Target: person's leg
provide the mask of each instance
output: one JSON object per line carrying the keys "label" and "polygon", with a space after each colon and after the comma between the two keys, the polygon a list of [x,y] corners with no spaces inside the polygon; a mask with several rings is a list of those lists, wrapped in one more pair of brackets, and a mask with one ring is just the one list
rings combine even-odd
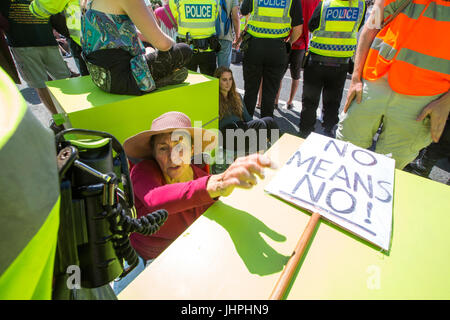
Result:
{"label": "person's leg", "polygon": [[82,51],[82,48],[73,40],[69,38],[68,40],[71,51],[73,55],[73,57],[81,75],[84,76],[89,75],[89,71],[88,70],[85,62],[81,55]]}
{"label": "person's leg", "polygon": [[208,75],[212,77],[213,76],[216,69],[216,53],[212,51],[208,52],[206,52],[200,53],[200,59],[199,64],[200,72],[203,74]]}
{"label": "person's leg", "polygon": [[293,101],[299,86],[300,80],[301,66],[305,52],[305,51],[306,50],[303,49],[299,50],[292,50],[291,52],[290,65],[291,79],[292,77],[289,99],[286,104],[288,109],[292,109],[293,107]]}
{"label": "person's leg", "polygon": [[450,157],[450,117],[449,117],[446,122],[443,133],[442,134],[439,141],[437,143],[433,143],[429,146],[426,149],[426,157],[429,159],[436,159],[436,161],[442,159],[440,158]]}
{"label": "person's leg", "polygon": [[[292,49],[288,56],[288,62],[284,71],[283,75],[284,77],[284,75],[289,68],[292,75],[292,60],[294,56],[293,51]],[[278,108],[278,103],[281,90],[282,86],[283,76],[282,79],[281,78],[280,83],[278,91],[276,95],[275,100],[274,107],[277,108]]]}
{"label": "person's leg", "polygon": [[41,58],[44,63],[47,72],[54,80],[65,79],[71,77],[70,71],[67,65],[61,55],[58,48],[55,46],[47,46],[45,47],[40,47],[41,53],[42,54]]}
{"label": "person's leg", "polygon": [[275,122],[277,121],[272,117],[265,117],[260,119],[265,123],[267,129],[267,133],[268,147],[279,139],[280,135],[279,125]]}
{"label": "person's leg", "polygon": [[244,88],[245,92],[244,97],[244,102],[247,109],[250,115],[253,116],[256,104],[257,98],[258,93],[262,79],[262,73],[263,69],[262,64],[261,53],[260,51],[261,47],[259,39],[251,38],[249,41],[249,45],[244,55],[243,62],[243,68]]}
{"label": "person's leg", "polygon": [[282,79],[281,79],[277,93],[275,97],[274,106],[275,109],[279,107],[278,106],[279,98],[282,86]]}
{"label": "person's leg", "polygon": [[229,68],[231,63],[232,45],[232,41],[221,39],[219,39],[220,45],[221,45],[221,49],[217,54],[217,67],[224,66]]}
{"label": "person's leg", "polygon": [[[48,79],[46,62],[48,53],[47,47],[22,47],[18,48],[10,48],[16,62],[19,71],[22,77],[27,83],[31,87],[35,89],[42,102],[51,114],[56,114],[57,110],[51,98],[45,83]],[[54,77],[62,78],[66,78],[70,77],[70,73],[65,63],[60,54],[57,46],[53,46],[53,51],[51,54],[55,59],[55,67],[58,72],[55,72]]]}
{"label": "person's leg", "polygon": [[302,109],[301,109],[299,125],[300,135],[302,138],[306,138],[314,129],[316,121],[316,111],[319,104],[321,94],[323,86],[323,67],[310,61],[304,70],[304,76],[302,100]]}
{"label": "person's leg", "polygon": [[250,121],[246,122],[247,126],[246,135],[249,138],[245,142],[245,148],[246,154],[251,154],[261,150],[266,150],[267,148],[268,129],[265,122],[261,119],[255,119]]}
{"label": "person's leg", "polygon": [[383,130],[377,142],[375,152],[382,154],[390,154],[395,160],[397,169],[402,169],[409,163],[415,159],[421,149],[427,146],[432,142],[430,130],[430,119],[426,118],[420,123],[416,119],[426,105],[440,96],[416,96],[402,95],[394,92],[388,103],[386,114],[383,120]]}
{"label": "person's leg", "polygon": [[382,78],[375,81],[363,81],[363,90],[361,103],[359,105],[354,99],[346,113],[341,113],[340,118],[336,132],[336,139],[348,141],[362,148],[369,148],[373,143],[373,137],[379,128],[386,111],[389,99],[394,94],[388,83],[387,79]]}
{"label": "person's leg", "polygon": [[322,126],[324,129],[326,134],[331,137],[334,137],[334,133],[332,131],[334,127],[339,121],[339,110],[342,98],[343,91],[347,75],[348,65],[343,65],[339,67],[325,67],[327,70],[325,75],[325,78],[322,96],[323,98],[323,119]]}
{"label": "person's leg", "polygon": [[261,105],[262,93],[262,78],[259,86],[258,95],[257,101],[256,108],[260,109]]}
{"label": "person's leg", "polygon": [[[61,56],[57,47],[42,47],[42,60],[44,61],[45,67],[49,75],[55,80],[61,79],[65,79],[71,77],[71,72],[63,58]],[[41,100],[51,114],[57,114],[58,112],[52,100],[48,89],[45,84],[44,85],[36,88],[36,90]]]}
{"label": "person's leg", "polygon": [[271,39],[265,43],[270,48],[266,48],[261,54],[264,58],[263,73],[262,102],[261,107],[261,118],[266,117],[273,117],[273,113],[275,106],[275,98],[280,86],[281,81],[286,70],[289,56],[286,50],[286,43],[280,39],[274,40]]}
{"label": "person's leg", "polygon": [[186,65],[187,69],[192,70],[190,71],[198,72],[199,62],[199,54],[201,53],[193,53],[191,59],[187,63]]}
{"label": "person's leg", "polygon": [[50,94],[47,88],[35,88],[36,91],[40,99],[44,105],[52,115],[54,114],[58,114],[58,112],[50,96]]}
{"label": "person's leg", "polygon": [[166,77],[174,72],[175,70],[183,68],[191,60],[192,56],[192,51],[188,45],[184,43],[176,43],[170,50],[166,51],[161,51],[157,50],[151,53],[146,55],[147,62],[149,66],[152,75],[155,81]]}
{"label": "person's leg", "polygon": [[428,177],[432,169],[438,160],[450,156],[450,118],[448,118],[441,137],[438,143],[433,143],[431,144],[420,152],[419,156],[412,162],[407,165],[404,169],[406,171],[424,177]]}
{"label": "person's leg", "polygon": [[265,123],[266,128],[269,130],[277,130],[280,128],[273,117],[265,117],[260,119],[261,120]]}

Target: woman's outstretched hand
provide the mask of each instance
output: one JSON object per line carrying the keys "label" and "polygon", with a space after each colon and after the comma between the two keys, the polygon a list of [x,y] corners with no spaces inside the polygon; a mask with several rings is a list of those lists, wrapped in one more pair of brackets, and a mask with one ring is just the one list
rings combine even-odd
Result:
{"label": "woman's outstretched hand", "polygon": [[221,196],[227,196],[232,193],[235,187],[238,187],[248,189],[252,188],[257,182],[257,175],[260,179],[264,179],[264,168],[276,168],[276,165],[267,156],[259,154],[254,154],[236,159],[225,172],[216,175],[212,175],[208,181],[207,190],[212,199]]}

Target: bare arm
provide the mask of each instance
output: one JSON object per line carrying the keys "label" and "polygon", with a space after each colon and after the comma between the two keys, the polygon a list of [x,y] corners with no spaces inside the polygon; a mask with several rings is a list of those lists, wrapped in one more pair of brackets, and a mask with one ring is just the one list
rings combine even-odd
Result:
{"label": "bare arm", "polygon": [[361,79],[364,66],[370,47],[381,26],[379,21],[383,21],[384,0],[376,0],[372,11],[367,22],[364,25],[359,38],[355,56],[355,61],[354,70],[352,75],[352,79],[347,96],[344,108],[344,112],[347,112],[349,106],[355,97],[358,104],[360,103],[362,98],[362,81]]}
{"label": "bare arm", "polygon": [[231,14],[233,27],[235,36],[234,43],[234,45],[237,41],[240,35],[240,27],[239,10],[239,6],[236,6],[232,8],[232,10]]}
{"label": "bare arm", "polygon": [[155,19],[152,9],[147,7],[143,0],[117,0],[122,8],[131,19],[136,26],[142,34],[145,39],[149,42],[156,48],[163,51],[167,51],[174,45],[174,41],[169,37],[163,33]]}
{"label": "bare arm", "polygon": [[289,37],[289,42],[291,45],[296,41],[297,41],[302,34],[303,30],[303,24],[296,26],[292,28],[292,32],[290,38]]}
{"label": "bare arm", "polygon": [[212,175],[208,181],[207,186],[207,190],[211,198],[215,198],[221,196],[227,196],[231,194],[234,188],[238,187],[246,189],[250,189],[257,184],[256,176],[264,180],[264,168],[276,168],[276,165],[266,156],[255,153],[248,156],[236,159],[225,172],[216,175]]}

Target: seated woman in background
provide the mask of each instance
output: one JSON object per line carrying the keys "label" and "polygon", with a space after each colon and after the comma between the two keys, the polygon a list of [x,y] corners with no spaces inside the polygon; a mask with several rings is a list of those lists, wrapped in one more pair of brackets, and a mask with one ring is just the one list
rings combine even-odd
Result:
{"label": "seated woman in background", "polygon": [[[163,33],[156,22],[153,14],[145,4],[144,0],[89,0],[87,4],[86,12],[82,17],[82,44],[83,54],[93,81],[98,87],[107,92],[120,94],[139,95],[150,92],[165,85],[182,83],[186,79],[188,72],[184,66],[190,59],[193,51],[185,44],[177,44],[169,37]],[[143,36],[157,50],[147,52],[138,36],[137,26]]]}
{"label": "seated woman in background", "polygon": [[[144,159],[132,167],[130,175],[134,190],[135,206],[138,217],[159,209],[166,209],[169,215],[167,220],[157,233],[149,236],[133,233],[130,238],[131,243],[141,258],[139,266],[124,278],[116,283],[114,288],[117,295],[139,272],[144,269],[147,263],[158,256],[162,252],[221,196],[229,196],[236,187],[249,189],[257,183],[256,175],[264,179],[263,168],[274,167],[270,159],[263,155],[257,154],[237,159],[225,172],[215,175],[211,175],[192,163],[192,156],[214,148],[216,135],[202,128],[193,128],[189,117],[180,112],[167,112],[153,121],[150,129],[127,139],[124,143],[124,150],[129,158]],[[192,140],[198,137],[202,137],[202,142]]]}
{"label": "seated woman in background", "polygon": [[[237,92],[235,83],[231,69],[222,66],[215,71],[214,76],[219,79],[219,128],[223,137],[223,147],[228,150],[227,143],[230,144],[229,137],[227,140],[226,130],[229,129],[235,130],[240,129],[244,130],[244,135],[251,136],[248,131],[254,130],[258,141],[252,143],[247,140],[245,142],[245,150],[237,150],[239,143],[237,134],[234,143],[234,151],[240,154],[248,154],[252,146],[256,151],[261,149],[261,142],[263,143],[265,150],[267,147],[267,141],[270,141],[272,136],[272,130],[277,130],[273,135],[278,137],[278,126],[272,117],[266,117],[259,119],[253,119],[249,114],[239,93]],[[260,135],[265,139],[259,142],[260,132],[261,129],[267,129],[266,134]]]}

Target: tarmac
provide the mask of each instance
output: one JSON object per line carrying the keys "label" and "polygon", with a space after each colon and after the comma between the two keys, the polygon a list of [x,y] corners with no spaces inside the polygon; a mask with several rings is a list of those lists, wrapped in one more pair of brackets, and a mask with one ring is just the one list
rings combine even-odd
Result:
{"label": "tarmac", "polygon": [[[279,108],[274,111],[274,117],[280,128],[281,134],[286,133],[297,135],[299,131],[298,126],[300,111],[302,106],[301,101],[303,82],[301,77],[299,87],[294,99],[294,108],[289,111],[286,107],[286,102],[289,96],[291,83],[290,72],[288,69],[283,79],[282,83],[279,102]],[[20,91],[24,97],[28,106],[34,114],[41,122],[44,126],[48,127],[51,118],[50,114],[40,100],[35,90],[31,88],[22,79],[22,84],[17,85]],[[450,162],[448,158],[443,158],[434,166],[430,174],[429,178],[440,183],[450,184]],[[237,89],[243,96],[244,92],[244,84],[241,64],[232,64],[230,68],[233,72],[234,77]],[[320,103],[317,114],[316,133],[323,133],[320,125],[321,115],[321,107],[322,100]],[[341,105],[340,113],[343,109],[346,94],[351,81],[347,78]],[[73,59],[65,57],[65,59],[72,70],[76,71],[77,69]],[[254,116],[259,117],[259,111],[257,108]]]}

